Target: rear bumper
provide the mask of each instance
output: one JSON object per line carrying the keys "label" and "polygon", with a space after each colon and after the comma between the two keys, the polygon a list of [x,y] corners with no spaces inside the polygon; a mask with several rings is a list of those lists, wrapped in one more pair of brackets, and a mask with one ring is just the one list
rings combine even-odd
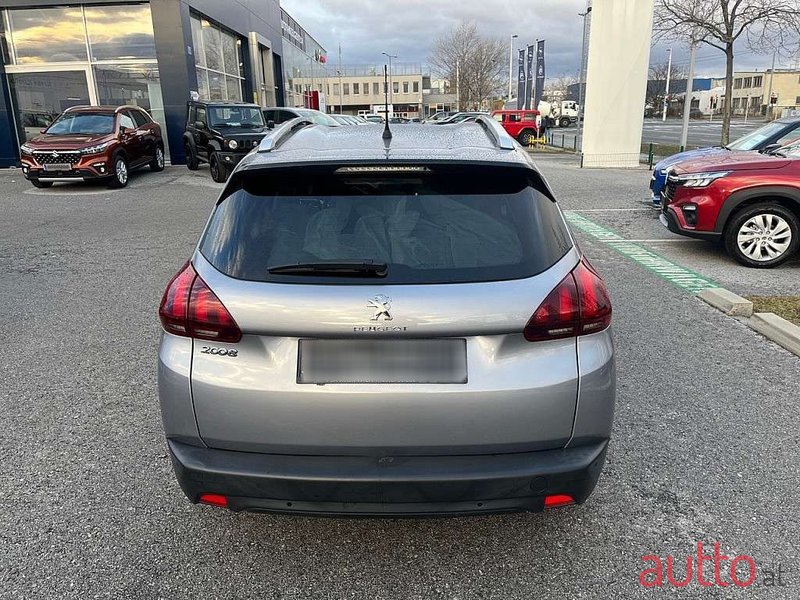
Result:
{"label": "rear bumper", "polygon": [[238,452],[196,447],[168,440],[173,465],[180,485],[189,500],[196,503],[203,492],[227,496],[229,509],[235,510],[318,514],[383,515],[470,514],[515,511],[542,511],[546,494],[569,494],[579,503],[584,502],[594,489],[605,461],[608,440],[580,447],[534,452],[496,455],[411,457],[295,456]]}

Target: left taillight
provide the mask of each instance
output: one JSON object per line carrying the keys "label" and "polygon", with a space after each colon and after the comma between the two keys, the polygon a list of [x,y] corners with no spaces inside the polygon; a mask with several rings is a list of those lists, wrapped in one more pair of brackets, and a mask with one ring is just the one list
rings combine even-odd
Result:
{"label": "left taillight", "polygon": [[169,283],[163,295],[159,310],[160,320],[165,331],[175,335],[225,343],[238,343],[242,336],[240,329],[229,312],[219,299],[192,267],[191,263],[187,262]]}

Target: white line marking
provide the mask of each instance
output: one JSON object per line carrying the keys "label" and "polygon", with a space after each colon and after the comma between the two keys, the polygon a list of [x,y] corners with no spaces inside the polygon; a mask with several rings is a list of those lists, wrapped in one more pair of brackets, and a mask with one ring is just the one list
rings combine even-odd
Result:
{"label": "white line marking", "polygon": [[582,213],[586,212],[588,213],[603,212],[625,212],[644,211],[655,212],[656,210],[655,208],[645,207],[639,207],[635,208],[609,208],[587,209],[576,209],[572,212]]}
{"label": "white line marking", "polygon": [[620,240],[625,242],[642,243],[704,243],[704,240],[696,239],[681,238],[671,239],[665,239],[628,239]]}

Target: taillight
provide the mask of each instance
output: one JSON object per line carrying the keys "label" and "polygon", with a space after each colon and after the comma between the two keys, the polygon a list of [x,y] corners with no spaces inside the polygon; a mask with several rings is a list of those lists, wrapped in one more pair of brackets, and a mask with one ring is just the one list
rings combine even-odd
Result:
{"label": "taillight", "polygon": [[175,335],[227,343],[238,343],[242,336],[240,329],[224,305],[202,279],[197,274],[188,261],[168,285],[161,302],[159,314],[164,330]]}
{"label": "taillight", "polygon": [[556,495],[550,495],[545,497],[544,506],[546,508],[555,508],[570,505],[575,503],[575,502],[572,496],[564,494],[558,494]]}
{"label": "taillight", "polygon": [[576,268],[562,280],[560,284],[549,294],[530,319],[524,330],[525,339],[532,342],[537,341],[553,340],[590,334],[604,330],[610,325],[612,313],[611,303],[605,284],[586,260],[582,259]]}
{"label": "taillight", "polygon": [[220,507],[228,507],[228,502],[226,496],[217,494],[201,494],[199,498],[199,502],[203,504]]}

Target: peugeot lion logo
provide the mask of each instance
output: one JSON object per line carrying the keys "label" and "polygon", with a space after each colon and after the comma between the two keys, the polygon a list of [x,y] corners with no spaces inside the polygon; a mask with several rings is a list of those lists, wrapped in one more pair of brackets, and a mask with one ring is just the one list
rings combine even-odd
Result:
{"label": "peugeot lion logo", "polygon": [[391,298],[384,295],[377,295],[368,301],[367,307],[373,309],[374,313],[370,320],[375,321],[379,321],[382,316],[387,321],[391,321],[392,317],[390,313],[391,305]]}

